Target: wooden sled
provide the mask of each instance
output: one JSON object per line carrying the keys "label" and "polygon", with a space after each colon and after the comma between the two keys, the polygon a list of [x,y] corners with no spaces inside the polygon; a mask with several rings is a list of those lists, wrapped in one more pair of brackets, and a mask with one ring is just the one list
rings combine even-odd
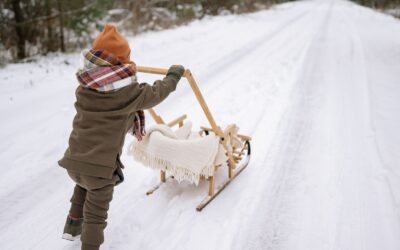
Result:
{"label": "wooden sled", "polygon": [[[249,136],[238,134],[232,135],[235,131],[236,125],[232,124],[223,130],[216,123],[190,70],[186,69],[183,77],[185,77],[189,83],[193,92],[199,103],[209,123],[210,127],[201,127],[200,136],[206,136],[210,133],[213,133],[220,138],[220,143],[223,147],[226,153],[228,159],[226,164],[229,178],[216,188],[214,176],[218,169],[225,165],[214,166],[214,172],[212,176],[201,178],[209,181],[209,187],[208,194],[197,207],[197,211],[201,211],[206,206],[234,179],[246,168],[249,162],[251,152],[250,143],[251,137]],[[183,126],[183,123],[187,116],[183,115],[172,121],[167,123],[158,115],[154,109],[149,109],[148,111],[157,124],[165,124],[171,127],[176,125]],[[137,66],[137,72],[166,75],[169,69],[147,67],[141,66]],[[174,177],[172,176],[166,178],[166,172],[162,170],[160,174],[161,182],[146,193],[148,195],[152,194],[155,191],[168,179]],[[233,147],[227,142],[230,137],[235,135],[237,147]]]}

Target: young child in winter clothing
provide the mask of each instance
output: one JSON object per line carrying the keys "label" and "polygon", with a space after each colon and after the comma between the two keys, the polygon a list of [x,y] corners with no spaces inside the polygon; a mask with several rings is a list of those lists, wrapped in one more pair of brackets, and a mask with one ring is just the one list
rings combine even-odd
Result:
{"label": "young child in winter clothing", "polygon": [[139,84],[136,79],[136,66],[130,59],[130,47],[125,38],[121,36],[114,26],[106,25],[104,29],[94,41],[91,49],[83,52],[84,60],[84,67],[77,72],[77,79],[80,85],[76,90],[76,115],[73,121],[73,128],[69,140],[69,146],[59,163],[61,167],[65,168],[72,180],[76,183],[71,200],[71,206],[64,230],[63,238],[73,240],[80,236],[83,250],[91,250],[98,249],[104,240],[103,232],[106,226],[107,213],[113,194],[114,187],[123,181],[122,164],[119,157],[121,153],[126,133],[132,131],[139,141],[144,134],[144,116],[142,110],[150,108],[160,103],[174,90],[184,72],[184,68],[180,66],[171,66],[165,78],[157,81],[152,85],[144,83]]}

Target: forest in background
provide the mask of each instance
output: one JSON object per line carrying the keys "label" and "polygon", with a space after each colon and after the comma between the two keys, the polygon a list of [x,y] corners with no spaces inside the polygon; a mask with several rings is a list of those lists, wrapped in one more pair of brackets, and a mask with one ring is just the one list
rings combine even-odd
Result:
{"label": "forest in background", "polygon": [[[124,0],[71,0],[67,1],[59,0],[2,0],[0,4],[0,64],[18,61],[38,55],[45,55],[51,52],[60,52],[72,51],[86,47],[93,38],[92,36],[107,22],[113,23],[128,33],[135,34],[150,30],[160,30],[184,24],[196,19],[200,19],[208,15],[237,14],[249,12],[267,8],[273,5],[288,0]],[[396,11],[400,4],[400,0],[354,0],[360,4],[381,9],[392,9]]]}

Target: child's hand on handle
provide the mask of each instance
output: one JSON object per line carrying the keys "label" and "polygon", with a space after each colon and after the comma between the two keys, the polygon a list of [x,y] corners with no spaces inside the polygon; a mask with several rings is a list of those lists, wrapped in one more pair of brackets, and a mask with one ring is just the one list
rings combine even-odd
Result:
{"label": "child's hand on handle", "polygon": [[172,65],[169,69],[167,73],[167,76],[172,76],[176,78],[178,82],[180,79],[183,75],[185,71],[185,68],[181,65]]}

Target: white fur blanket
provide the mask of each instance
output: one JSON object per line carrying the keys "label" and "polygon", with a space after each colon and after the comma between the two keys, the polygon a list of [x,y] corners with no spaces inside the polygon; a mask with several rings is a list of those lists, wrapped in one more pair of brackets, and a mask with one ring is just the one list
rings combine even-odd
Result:
{"label": "white fur blanket", "polygon": [[179,181],[186,180],[197,185],[201,176],[213,176],[214,164],[219,164],[226,160],[225,154],[219,143],[219,138],[214,135],[210,135],[202,137],[198,136],[191,132],[191,123],[187,122],[184,126],[175,131],[165,125],[155,125],[149,128],[145,137],[139,142],[135,140],[129,145],[128,154],[133,155],[134,159],[142,163],[146,166],[152,168],[166,171],[173,175],[175,179]]}

